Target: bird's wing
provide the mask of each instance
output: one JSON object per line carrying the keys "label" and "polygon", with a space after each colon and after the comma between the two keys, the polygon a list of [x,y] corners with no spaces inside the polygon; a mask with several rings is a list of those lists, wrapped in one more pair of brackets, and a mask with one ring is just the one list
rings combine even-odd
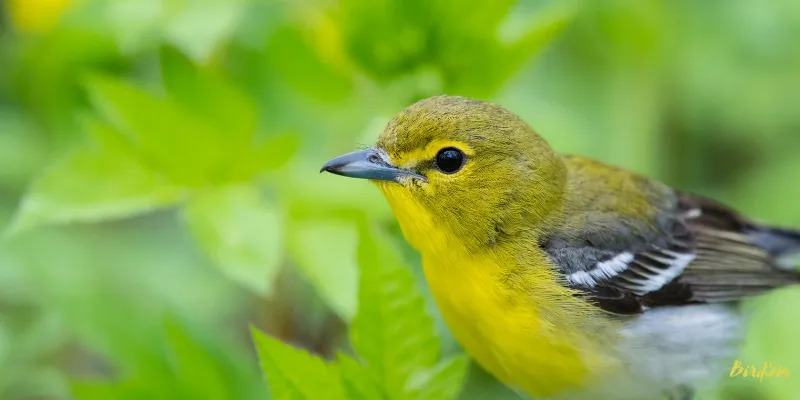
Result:
{"label": "bird's wing", "polygon": [[544,249],[563,274],[567,284],[607,311],[622,314],[635,314],[657,306],[733,301],[777,287],[800,282],[800,274],[777,268],[768,244],[776,241],[759,239],[760,234],[772,234],[774,239],[796,240],[800,247],[800,238],[781,237],[780,231],[751,224],[726,207],[697,196],[673,193],[672,200],[665,202],[658,221],[650,221],[656,228],[633,233],[627,228],[609,229],[600,224],[600,232],[592,228],[568,239],[551,237]]}

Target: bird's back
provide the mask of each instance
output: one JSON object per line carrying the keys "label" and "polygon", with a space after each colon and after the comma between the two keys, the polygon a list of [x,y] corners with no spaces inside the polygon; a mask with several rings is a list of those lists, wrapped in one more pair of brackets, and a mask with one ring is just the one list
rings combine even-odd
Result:
{"label": "bird's back", "polygon": [[600,302],[609,296],[617,300],[603,304],[610,310],[625,313],[639,313],[648,307],[697,303],[711,303],[735,301],[777,287],[800,282],[800,274],[790,270],[781,261],[800,251],[800,232],[753,223],[729,208],[706,198],[676,191],[659,182],[582,157],[568,156],[563,159],[568,170],[563,223],[551,232],[544,247],[555,263],[576,288],[593,292]]}
{"label": "bird's back", "polygon": [[718,377],[729,368],[743,334],[744,320],[735,306],[736,301],[776,288],[800,282],[800,274],[781,266],[779,261],[787,255],[800,251],[800,232],[769,227],[750,222],[732,210],[706,198],[676,191],[659,182],[582,157],[567,156],[562,159],[568,170],[562,217],[541,241],[542,246],[568,286],[599,308],[620,315],[623,323],[617,348],[627,370],[595,388],[598,394],[613,397],[614,388],[638,386],[644,392],[660,385],[666,388],[684,385],[691,387],[706,380]]}

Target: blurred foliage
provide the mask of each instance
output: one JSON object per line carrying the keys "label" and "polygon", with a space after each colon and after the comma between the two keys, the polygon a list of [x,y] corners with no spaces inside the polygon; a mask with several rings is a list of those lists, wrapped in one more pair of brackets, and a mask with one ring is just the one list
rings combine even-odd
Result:
{"label": "blurred foliage", "polygon": [[[0,398],[269,398],[257,366],[256,347],[275,398],[319,398],[297,380],[312,372],[327,389],[324,396],[410,398],[513,399],[518,397],[473,365],[460,391],[465,364],[428,294],[415,252],[407,247],[381,195],[368,183],[317,174],[319,166],[333,156],[374,141],[387,119],[414,100],[443,93],[493,100],[519,114],[561,151],[584,154],[658,178],[677,187],[715,197],[757,218],[777,224],[800,226],[799,190],[795,184],[800,166],[800,45],[800,3],[792,0],[641,0],[561,1],[351,0],[3,0],[0,18],[0,224],[6,235],[0,246]],[[800,301],[799,292],[789,288],[747,303],[754,320],[742,360],[800,366],[799,321],[791,316]],[[753,382],[727,380],[701,397],[795,399],[800,379]],[[271,338],[307,349],[314,356]]]}
{"label": "blurred foliage", "polygon": [[319,357],[292,348],[255,330],[253,335],[262,365],[274,397],[282,399],[433,399],[450,400],[458,396],[467,367],[467,357],[463,355],[455,356],[439,362],[440,343],[435,332],[432,319],[425,314],[423,297],[417,291],[411,272],[405,267],[401,256],[381,234],[362,227],[358,252],[361,275],[359,289],[359,309],[351,327],[350,338],[359,360],[342,353],[337,354],[335,362],[327,363]]}

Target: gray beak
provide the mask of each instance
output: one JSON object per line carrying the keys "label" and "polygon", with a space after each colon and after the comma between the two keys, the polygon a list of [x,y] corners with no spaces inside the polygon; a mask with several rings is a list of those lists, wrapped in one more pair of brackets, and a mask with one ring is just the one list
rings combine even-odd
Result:
{"label": "gray beak", "polygon": [[398,182],[399,178],[404,177],[410,177],[420,179],[427,182],[427,179],[422,175],[413,172],[400,169],[394,167],[385,162],[379,154],[377,149],[371,148],[342,155],[333,159],[328,162],[321,168],[320,172],[327,172],[348,177],[364,179],[391,181]]}

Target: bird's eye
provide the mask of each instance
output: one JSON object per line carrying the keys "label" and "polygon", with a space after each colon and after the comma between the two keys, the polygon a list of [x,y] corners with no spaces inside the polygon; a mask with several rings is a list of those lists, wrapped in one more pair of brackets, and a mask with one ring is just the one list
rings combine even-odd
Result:
{"label": "bird's eye", "polygon": [[436,155],[434,160],[434,164],[437,170],[447,174],[451,174],[460,170],[465,163],[466,158],[464,154],[460,149],[453,147],[447,147],[440,150]]}

